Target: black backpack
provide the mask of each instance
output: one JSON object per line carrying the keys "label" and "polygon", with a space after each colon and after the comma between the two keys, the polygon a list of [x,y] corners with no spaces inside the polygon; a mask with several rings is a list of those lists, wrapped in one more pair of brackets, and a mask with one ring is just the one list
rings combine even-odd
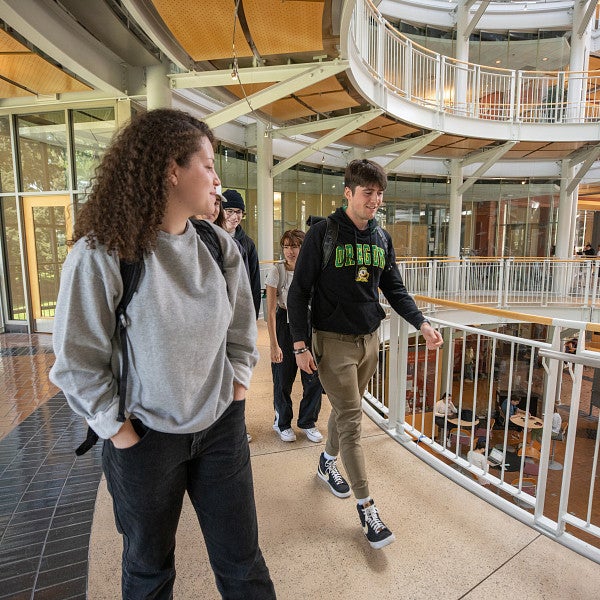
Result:
{"label": "black backpack", "polygon": [[[141,276],[143,264],[142,260],[131,262],[120,260],[120,271],[123,284],[123,295],[115,311],[122,352],[122,367],[118,383],[119,405],[117,421],[126,422],[125,409],[128,373],[128,348],[126,332],[128,321],[126,310],[137,289]],[[222,273],[224,273],[224,261],[222,248],[217,234],[211,224],[204,220],[190,219],[199,236],[206,246]],[[83,455],[97,443],[99,436],[88,426],[86,438],[82,444],[75,450],[77,456]]]}

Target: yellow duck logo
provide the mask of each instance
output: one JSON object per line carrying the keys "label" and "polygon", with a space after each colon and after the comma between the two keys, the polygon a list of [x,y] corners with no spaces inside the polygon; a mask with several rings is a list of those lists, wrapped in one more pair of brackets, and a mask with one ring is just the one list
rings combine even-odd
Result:
{"label": "yellow duck logo", "polygon": [[365,267],[361,267],[358,271],[356,278],[356,282],[368,282],[369,278],[369,273],[367,268]]}

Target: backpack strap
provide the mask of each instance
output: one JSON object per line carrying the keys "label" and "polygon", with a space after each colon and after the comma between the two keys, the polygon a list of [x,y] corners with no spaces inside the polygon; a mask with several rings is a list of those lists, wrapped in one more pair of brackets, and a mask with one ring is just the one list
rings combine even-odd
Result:
{"label": "backpack strap", "polygon": [[122,364],[118,387],[119,399],[119,405],[117,421],[122,422],[126,422],[125,409],[127,389],[127,382],[129,366],[128,353],[128,347],[126,329],[129,323],[126,312],[127,307],[138,287],[144,261],[128,262],[121,260],[120,265],[121,276],[123,281],[123,295],[116,309],[117,325],[120,339],[122,354]]}
{"label": "backpack strap", "polygon": [[198,235],[204,243],[223,274],[225,273],[223,252],[219,238],[213,225],[207,221],[196,219],[190,219],[190,220]]}
{"label": "backpack strap", "polygon": [[[142,271],[143,261],[131,262],[120,260],[120,271],[123,284],[123,293],[120,301],[115,311],[116,318],[122,351],[122,366],[118,384],[119,403],[117,421],[121,422],[125,422],[125,409],[127,388],[128,368],[128,348],[126,332],[128,321],[126,310],[133,296],[137,289]],[[91,449],[97,443],[99,436],[88,426],[86,438],[82,444],[75,450],[76,456],[81,456]]]}
{"label": "backpack strap", "polygon": [[379,224],[376,228],[376,236],[378,244],[385,248],[386,254],[386,264],[384,270],[388,270],[392,266],[387,262],[387,257],[390,253],[390,239],[385,234],[383,230]]}
{"label": "backpack strap", "polygon": [[326,218],[327,225],[325,234],[323,239],[322,250],[322,259],[321,270],[324,270],[328,264],[337,242],[339,227],[338,223],[329,217]]}

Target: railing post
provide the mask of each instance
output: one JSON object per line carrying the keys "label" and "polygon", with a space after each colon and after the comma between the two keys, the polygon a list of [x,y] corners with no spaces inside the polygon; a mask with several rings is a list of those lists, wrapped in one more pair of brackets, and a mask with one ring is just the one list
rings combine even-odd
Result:
{"label": "railing post", "polygon": [[443,57],[438,53],[436,56],[436,70],[435,74],[436,96],[436,106],[438,111],[443,112],[444,110],[444,88],[443,61],[445,57]]}
{"label": "railing post", "polygon": [[511,87],[510,110],[510,122],[518,122],[522,120],[520,117],[521,106],[521,88],[522,86],[521,71],[511,71],[511,77],[512,83]]}
{"label": "railing post", "polygon": [[436,282],[437,270],[437,261],[433,261],[429,260],[428,263],[428,280],[427,295],[430,297],[435,297],[437,293],[435,282]]}
{"label": "railing post", "polygon": [[377,47],[376,70],[377,75],[382,82],[386,82],[385,57],[385,32],[386,34],[385,19],[379,14],[376,21],[377,27]]}
{"label": "railing post", "polygon": [[395,428],[401,438],[406,435],[404,430],[407,390],[407,365],[408,335],[408,323],[392,310],[390,317],[389,362],[389,382],[388,405],[389,410],[388,423],[389,428]]}
{"label": "railing post", "polygon": [[514,266],[514,260],[512,257],[507,259],[505,264],[506,268],[505,276],[503,284],[503,288],[501,288],[501,295],[502,293],[501,302],[502,302],[501,306],[504,307],[508,306],[508,301],[510,293],[510,286],[511,276]]}
{"label": "railing post", "polygon": [[409,101],[412,100],[412,92],[413,84],[412,80],[413,68],[413,46],[411,40],[407,38],[405,45],[403,45],[404,59],[403,63],[404,83],[404,95]]}

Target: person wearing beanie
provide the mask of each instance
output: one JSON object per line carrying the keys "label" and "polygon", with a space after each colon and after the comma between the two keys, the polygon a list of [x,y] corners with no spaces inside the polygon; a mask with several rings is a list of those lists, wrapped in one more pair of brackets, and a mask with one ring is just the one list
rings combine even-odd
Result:
{"label": "person wearing beanie", "polygon": [[249,269],[248,273],[251,287],[256,316],[258,318],[261,301],[261,287],[258,254],[254,242],[246,233],[243,229],[240,224],[245,212],[245,203],[240,193],[236,190],[232,189],[228,189],[222,193],[223,200],[222,204],[225,214],[225,220],[222,227],[240,244],[243,250],[242,255],[245,253]]}

